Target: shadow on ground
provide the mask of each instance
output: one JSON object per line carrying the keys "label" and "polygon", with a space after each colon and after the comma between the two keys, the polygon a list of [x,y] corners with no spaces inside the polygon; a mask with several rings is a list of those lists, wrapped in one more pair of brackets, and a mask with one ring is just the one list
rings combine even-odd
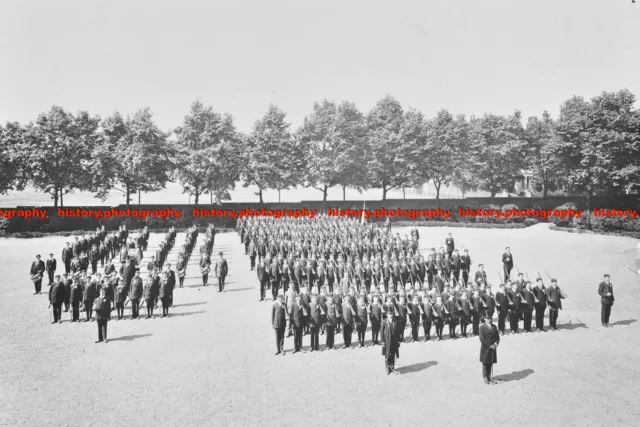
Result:
{"label": "shadow on ground", "polygon": [[637,322],[637,319],[629,319],[627,320],[623,320],[614,322],[609,324],[609,326],[627,326],[633,323]]}
{"label": "shadow on ground", "polygon": [[131,341],[140,338],[149,337],[147,336],[151,336],[154,334],[146,333],[148,334],[143,334],[124,336],[114,338],[110,338],[109,341]]}
{"label": "shadow on ground", "polygon": [[502,382],[516,381],[521,380],[536,372],[532,369],[525,369],[520,371],[516,371],[508,374],[500,375],[493,377],[494,380]]}
{"label": "shadow on ground", "polygon": [[418,372],[426,369],[439,363],[436,361],[429,361],[427,362],[422,362],[407,366],[400,367],[396,369],[400,374],[406,374]]}

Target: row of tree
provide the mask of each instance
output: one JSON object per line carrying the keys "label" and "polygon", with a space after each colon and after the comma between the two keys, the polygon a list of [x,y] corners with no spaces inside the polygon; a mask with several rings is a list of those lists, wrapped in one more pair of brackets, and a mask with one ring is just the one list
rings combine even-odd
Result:
{"label": "row of tree", "polygon": [[317,189],[326,201],[328,189],[337,186],[359,189],[380,188],[384,201],[389,190],[419,186],[432,181],[438,196],[443,185],[455,185],[463,191],[484,190],[493,196],[502,191],[511,191],[525,169],[534,172],[534,188],[545,196],[560,186],[588,198],[597,194],[616,194],[637,190],[640,176],[640,110],[634,109],[635,96],[626,89],[616,92],[605,92],[589,101],[576,96],[563,103],[557,121],[546,112],[540,117],[530,117],[525,126],[519,111],[506,116],[492,114],[468,118],[442,110],[431,119],[412,108],[405,110],[391,95],[381,99],[366,116],[350,101],[339,104],[325,100],[315,104],[300,129],[293,131],[283,111],[272,104],[247,136],[236,129],[231,115],[223,115],[196,101],[181,126],[169,132],[160,131],[149,109],[143,109],[126,118],[119,113],[103,119],[84,111],[74,114],[56,106],[25,126],[11,121],[0,127],[0,193],[30,185],[50,194],[56,206],[63,204],[63,196],[75,190],[90,191],[103,201],[112,190],[122,191],[128,205],[136,192],[158,191],[170,181],[178,181],[198,205],[201,194],[210,193],[217,201],[230,200],[230,192],[238,182],[257,187],[260,201],[265,190],[279,190],[300,186]]}

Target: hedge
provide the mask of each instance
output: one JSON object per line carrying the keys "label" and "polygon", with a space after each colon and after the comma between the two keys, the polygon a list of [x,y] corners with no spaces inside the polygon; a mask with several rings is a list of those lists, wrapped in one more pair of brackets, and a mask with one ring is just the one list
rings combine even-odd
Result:
{"label": "hedge", "polygon": [[423,221],[419,222],[413,221],[401,221],[393,222],[394,226],[419,227],[443,227],[466,228],[493,229],[507,229],[526,228],[525,224],[517,223],[509,223],[505,222],[501,223],[480,223],[478,222],[474,223],[464,222],[436,221],[430,220],[428,221]]}
{"label": "hedge", "polygon": [[[87,234],[88,231],[82,230],[51,232],[34,231],[28,232],[20,232],[8,233],[0,230],[0,237],[7,238],[26,238],[24,239],[57,236],[73,236],[77,235],[81,236]],[[236,232],[236,228],[222,228],[216,227],[216,233],[221,233]],[[165,233],[169,231],[169,228],[150,229],[151,232],[158,233]],[[177,232],[184,232],[190,227],[180,228],[175,227]],[[203,227],[199,227],[199,232],[205,232],[207,228]],[[127,228],[131,231],[136,231],[140,229]]]}
{"label": "hedge", "polygon": [[[547,219],[554,224],[559,227],[571,227],[573,222],[573,217],[568,216],[563,218],[556,216],[552,216]],[[555,209],[560,210],[572,209],[576,210],[577,206],[573,203],[566,203],[555,208]]]}

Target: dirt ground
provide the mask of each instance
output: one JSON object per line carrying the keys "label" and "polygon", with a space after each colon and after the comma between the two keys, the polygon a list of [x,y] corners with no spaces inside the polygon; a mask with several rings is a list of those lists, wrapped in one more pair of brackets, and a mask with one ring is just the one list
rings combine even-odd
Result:
{"label": "dirt ground", "polygon": [[[230,264],[226,293],[217,293],[217,286],[201,288],[196,259],[192,259],[184,289],[176,289],[171,318],[110,321],[108,344],[93,344],[97,337],[96,323],[69,323],[70,313],[63,313],[63,324],[50,325],[45,282],[42,295],[34,296],[28,270],[35,253],[59,255],[67,237],[0,240],[0,426],[168,426],[347,425],[396,426],[413,425],[488,426],[636,426],[640,417],[640,350],[638,302],[640,295],[640,278],[624,266],[631,258],[623,251],[635,248],[637,241],[627,238],[571,234],[548,230],[544,223],[527,229],[499,230],[420,228],[422,249],[437,244],[451,231],[458,247],[469,248],[474,266],[483,261],[491,281],[497,281],[504,245],[510,245],[517,267],[531,276],[551,274],[568,295],[558,320],[560,331],[503,336],[494,373],[500,384],[487,387],[482,380],[478,338],[402,344],[397,365],[401,375],[386,376],[379,347],[291,355],[293,338],[285,339],[286,357],[275,356],[275,337],[270,325],[271,301],[259,302],[259,289],[237,234],[218,234],[213,252],[223,251]],[[600,305],[597,286],[605,272],[611,273],[616,298],[609,330],[600,326]],[[162,237],[152,234],[146,259]],[[185,234],[177,235],[176,245],[181,245]],[[175,249],[168,259],[175,267]],[[307,348],[310,338],[305,335],[303,343]]]}

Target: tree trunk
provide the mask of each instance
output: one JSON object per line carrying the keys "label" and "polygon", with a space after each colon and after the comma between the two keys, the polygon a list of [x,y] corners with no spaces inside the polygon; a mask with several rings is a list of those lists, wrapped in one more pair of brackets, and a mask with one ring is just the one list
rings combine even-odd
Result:
{"label": "tree trunk", "polygon": [[199,198],[200,192],[199,188],[196,187],[194,194],[194,204],[197,206],[199,202]]}
{"label": "tree trunk", "polygon": [[343,195],[343,201],[346,201],[346,185],[342,185]]}
{"label": "tree trunk", "polygon": [[56,187],[54,187],[54,192],[53,196],[54,202],[54,207],[58,207],[58,188]]}
{"label": "tree trunk", "polygon": [[403,195],[403,199],[407,199],[406,198],[405,186],[403,184],[402,189]]}
{"label": "tree trunk", "polygon": [[261,188],[259,188],[258,192],[254,193],[259,196],[259,203],[262,204],[263,202],[263,192]]}
{"label": "tree trunk", "polygon": [[63,207],[64,205],[63,197],[64,193],[63,194],[63,189],[60,189],[60,207]]}
{"label": "tree trunk", "polygon": [[382,186],[383,194],[382,199],[383,201],[386,200],[386,196],[387,196],[388,189],[386,185],[384,185]]}
{"label": "tree trunk", "polygon": [[210,204],[213,205],[213,198],[212,191],[210,191]]}
{"label": "tree trunk", "polygon": [[326,185],[324,185],[323,190],[323,202],[326,202],[327,200],[328,186]]}
{"label": "tree trunk", "polygon": [[590,230],[591,230],[591,223],[590,219],[591,211],[591,192],[590,190],[587,194],[587,229]]}
{"label": "tree trunk", "polygon": [[278,203],[281,203],[281,191],[282,190],[278,189]]}
{"label": "tree trunk", "polygon": [[129,184],[126,184],[126,194],[125,192],[126,198],[126,205],[129,206],[130,204],[130,198],[131,190]]}
{"label": "tree trunk", "polygon": [[436,189],[436,200],[439,200],[441,185],[443,184],[439,181],[434,180],[434,185]]}
{"label": "tree trunk", "polygon": [[141,190],[138,190],[138,203],[140,206],[141,202]]}

